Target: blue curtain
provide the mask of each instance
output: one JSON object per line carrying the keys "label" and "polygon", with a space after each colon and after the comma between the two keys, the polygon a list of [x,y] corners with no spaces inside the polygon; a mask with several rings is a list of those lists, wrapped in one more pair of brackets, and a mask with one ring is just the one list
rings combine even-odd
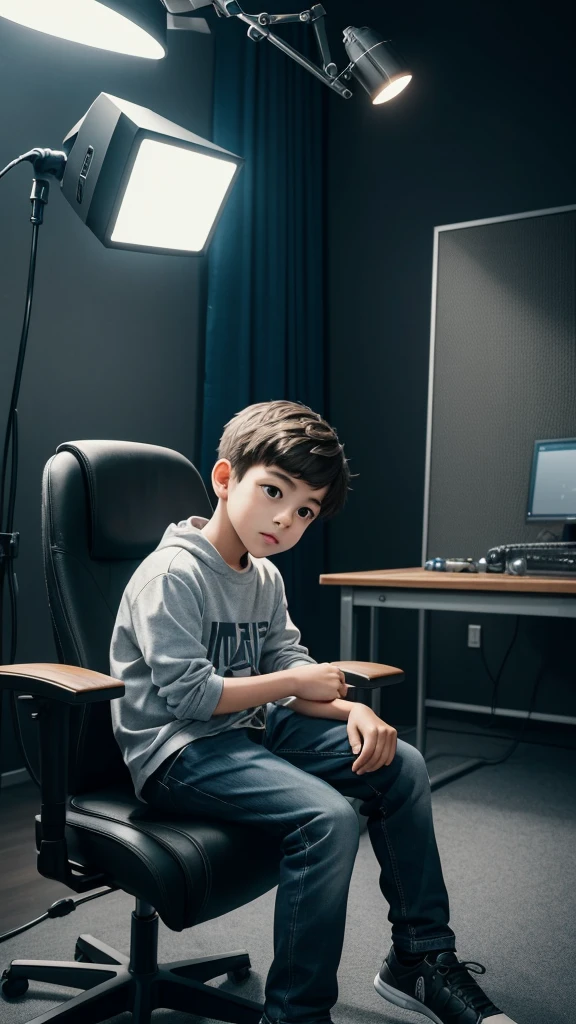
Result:
{"label": "blue curtain", "polygon": [[[325,416],[323,113],[325,86],[265,40],[256,44],[247,38],[245,25],[233,19],[220,19],[215,25],[214,108],[213,142],[243,157],[245,163],[218,226],[209,251],[206,338],[200,471],[211,495],[210,476],[223,426],[235,413],[252,403],[277,399],[299,400]],[[314,607],[318,599],[320,572],[325,571],[325,524],[315,523],[296,548],[273,559],[283,575],[291,614],[311,649]],[[317,62],[312,28],[296,25],[277,30],[285,40]]]}

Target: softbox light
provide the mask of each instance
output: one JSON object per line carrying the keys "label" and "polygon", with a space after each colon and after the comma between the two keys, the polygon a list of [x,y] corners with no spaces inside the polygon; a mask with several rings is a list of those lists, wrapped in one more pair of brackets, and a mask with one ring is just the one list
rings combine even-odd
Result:
{"label": "softbox light", "polygon": [[108,247],[176,254],[205,253],[223,206],[243,162],[240,158],[144,107],[102,92],[62,142],[67,156],[66,168],[61,184],[63,194],[79,216],[102,243]]}

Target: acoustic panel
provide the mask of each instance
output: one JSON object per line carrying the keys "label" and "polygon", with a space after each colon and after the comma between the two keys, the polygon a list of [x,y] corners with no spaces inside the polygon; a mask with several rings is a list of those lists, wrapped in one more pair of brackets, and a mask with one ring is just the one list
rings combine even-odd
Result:
{"label": "acoustic panel", "polygon": [[536,540],[544,529],[560,534],[559,523],[525,523],[534,440],[576,436],[576,206],[436,229],[423,547],[423,559],[436,556],[482,557],[493,545]]}

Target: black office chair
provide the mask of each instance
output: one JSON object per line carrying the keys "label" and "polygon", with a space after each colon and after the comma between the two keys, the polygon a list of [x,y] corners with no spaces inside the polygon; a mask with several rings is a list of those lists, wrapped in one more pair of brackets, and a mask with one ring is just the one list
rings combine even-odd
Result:
{"label": "black office chair", "polygon": [[[156,1008],[168,1008],[235,1024],[259,1024],[263,1005],[203,983],[224,974],[237,983],[249,975],[251,958],[245,949],[158,966],[157,959],[158,918],[176,932],[227,913],[259,897],[279,883],[280,846],[277,837],[233,823],[164,814],[138,801],[112,732],[109,701],[125,692],[122,683],[108,676],[110,638],[123,590],[138,565],[157,545],[167,525],[197,514],[209,518],[213,511],[201,477],[191,462],[173,450],[148,444],[93,440],[61,444],[44,469],[42,506],[44,563],[50,610],[60,664],[0,666],[0,688],[25,692],[39,723],[42,810],[36,821],[37,871],[81,894],[105,886],[131,893],[137,901],[132,915],[129,957],[87,934],[78,937],[73,962],[15,960],[3,974],[2,989],[7,998],[25,994],[30,979],[86,990],[37,1018],[35,1024],[53,1021],[92,1024],[129,1010],[135,1023],[146,1024]],[[362,662],[339,663],[371,687],[399,682],[404,675],[393,667]]]}

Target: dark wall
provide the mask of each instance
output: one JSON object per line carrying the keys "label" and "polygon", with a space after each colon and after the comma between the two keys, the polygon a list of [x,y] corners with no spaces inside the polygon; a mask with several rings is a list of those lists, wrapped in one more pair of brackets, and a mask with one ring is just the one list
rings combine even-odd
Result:
{"label": "dark wall", "polygon": [[[416,78],[395,104],[373,109],[358,85],[350,102],[324,91],[327,114],[328,195],[329,416],[345,444],[356,478],[345,512],[328,526],[327,571],[417,565],[421,549],[433,229],[436,225],[574,203],[572,34],[560,3],[488,5],[472,8],[453,3],[385,5],[376,2],[325,0],[334,57],[342,68],[341,27],[368,24],[393,38],[409,60]],[[44,590],[40,545],[40,484],[43,465],[61,441],[86,437],[124,438],[168,445],[195,459],[201,378],[202,267],[193,259],[108,251],[85,228],[53,184],[40,239],[35,303],[20,401],[20,469],[15,526],[21,532],[19,661],[55,659]],[[190,33],[171,33],[169,58],[156,64],[76,46],[0,21],[0,166],[35,145],[56,147],[102,89],[138,102],[209,138],[211,121],[211,48],[208,38]],[[0,181],[0,319],[0,415],[2,438],[23,313],[30,237],[30,165],[23,165]],[[390,719],[413,722],[416,630],[413,613],[387,612],[382,621],[380,659],[405,666],[407,685],[386,691]],[[452,645],[435,643],[432,660],[436,679],[445,678],[456,691],[463,672],[476,701],[487,681],[476,651],[467,651],[459,615],[440,623]],[[339,590],[325,587],[320,592],[317,631],[302,622],[303,638],[318,661],[337,657]],[[555,710],[563,706],[564,624],[539,623],[543,644],[549,644],[556,675],[551,684]],[[497,666],[513,633],[513,623],[492,620],[484,626],[487,652]],[[4,772],[22,764],[10,738],[0,745]],[[522,690],[522,665],[507,663],[520,687],[518,707],[527,706]],[[533,619],[520,623],[520,643]]]}
{"label": "dark wall", "polygon": [[[329,568],[331,572],[419,565],[421,556],[433,239],[435,226],[576,203],[574,132],[573,34],[567,9],[558,3],[461,5],[456,3],[385,5],[355,0],[354,5],[335,0],[327,5],[335,58],[342,67],[339,27],[368,24],[395,42],[413,69],[414,78],[406,92],[390,104],[373,108],[359,85],[350,101],[328,96],[328,141],[330,417],[345,444],[352,471],[359,473],[345,513],[329,527]],[[569,623],[522,618],[517,641],[506,666],[499,706],[526,708],[539,657],[547,666],[546,684],[535,710],[576,715],[576,693],[570,685],[574,631]],[[489,705],[491,689],[478,652],[466,648],[466,615],[434,615],[429,696]],[[388,611],[381,616],[380,659],[406,667],[407,685],[386,691],[386,706],[390,719],[414,722],[416,663],[416,613]],[[494,674],[515,631],[512,618],[482,616],[485,653]]]}
{"label": "dark wall", "polygon": [[[14,528],[20,532],[20,554],[16,562],[19,586],[19,639],[16,662],[56,661],[43,582],[40,529],[40,490],[43,465],[62,441],[89,438],[135,440],[172,447],[195,461],[201,374],[204,266],[198,258],[155,255],[107,249],[85,227],[53,183],[40,234],[34,303],[19,404],[20,463]],[[35,146],[57,148],[66,134],[103,90],[148,107],[206,138],[211,138],[212,76],[212,37],[191,32],[170,32],[168,57],[159,62],[127,57],[69,43],[0,20],[0,167]],[[24,162],[0,181],[0,310],[2,343],[0,349],[0,425],[2,442],[21,330],[29,260],[32,165]],[[22,763],[5,716],[0,759],[3,772],[19,767]]]}

